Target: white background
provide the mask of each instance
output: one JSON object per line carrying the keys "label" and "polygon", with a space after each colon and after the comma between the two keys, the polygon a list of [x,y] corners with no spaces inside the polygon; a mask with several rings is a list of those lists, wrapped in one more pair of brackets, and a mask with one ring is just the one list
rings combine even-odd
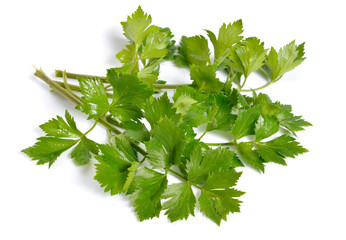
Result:
{"label": "white background", "polygon": [[[71,1],[0,1],[0,74],[1,80],[0,95],[1,101],[0,230],[0,239],[8,240],[17,239],[156,239],[277,239],[346,239],[346,204],[345,189],[346,177],[345,82],[346,50],[345,27],[346,19],[342,0],[316,1],[291,0],[287,1],[217,1]],[[74,72],[105,75],[106,68],[120,66],[114,56],[125,44],[120,23],[140,5],[152,16],[154,24],[170,27],[178,41],[182,35],[204,34],[203,28],[217,32],[222,23],[243,19],[245,36],[258,36],[268,49],[271,45],[277,48],[295,39],[297,43],[306,42],[306,61],[296,69],[286,75],[277,83],[264,90],[272,99],[292,105],[295,114],[300,115],[315,125],[298,134],[298,139],[310,152],[288,160],[288,167],[268,163],[265,175],[246,168],[238,185],[238,189],[247,192],[242,198],[241,213],[230,215],[227,222],[223,222],[220,227],[197,212],[195,217],[171,224],[163,214],[158,218],[140,223],[124,196],[108,196],[93,178],[93,166],[77,167],[65,153],[50,169],[45,165],[40,167],[19,151],[33,144],[41,134],[38,125],[57,115],[62,115],[67,107],[76,118],[79,127],[84,131],[90,126],[83,115],[74,110],[72,104],[50,91],[45,84],[32,76],[34,70],[32,64],[43,69],[50,76],[54,77],[54,69],[64,69]],[[188,81],[188,73],[164,64],[161,77],[171,83]],[[90,136],[100,142],[105,141],[105,130],[100,126]]]}

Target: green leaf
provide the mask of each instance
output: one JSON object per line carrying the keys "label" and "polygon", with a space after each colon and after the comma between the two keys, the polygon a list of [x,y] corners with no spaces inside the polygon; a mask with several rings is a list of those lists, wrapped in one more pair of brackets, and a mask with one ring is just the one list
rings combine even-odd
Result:
{"label": "green leaf", "polygon": [[169,155],[165,150],[165,149],[161,143],[157,140],[155,139],[153,139],[145,143],[146,148],[148,155],[148,160],[150,163],[150,164],[152,167],[157,169],[169,167],[171,164],[169,157]]}
{"label": "green leaf", "polygon": [[168,44],[167,42],[168,38],[168,33],[166,32],[155,32],[149,34],[146,39],[145,42],[142,53],[141,52],[140,59],[163,58],[169,51],[167,48]]}
{"label": "green leaf", "polygon": [[129,74],[130,68],[131,70],[131,65],[126,65],[124,66],[115,68],[111,68],[107,69],[107,74],[106,78],[108,82],[112,85],[114,85],[116,80],[117,79],[118,79],[123,75]]}
{"label": "green leaf", "polygon": [[295,135],[295,132],[304,130],[304,127],[312,126],[312,124],[302,119],[302,116],[295,116],[292,112],[291,114],[292,108],[290,105],[283,105],[279,103],[276,103],[280,110],[275,114],[275,115],[279,122],[281,126],[282,126],[288,130],[293,134]]}
{"label": "green leaf", "polygon": [[137,161],[138,159],[137,155],[135,154],[133,149],[128,139],[122,134],[119,134],[115,135],[110,135],[109,138],[109,142],[111,146],[118,149],[122,154],[124,158],[131,162]]}
{"label": "green leaf", "polygon": [[133,162],[131,166],[127,169],[128,173],[128,174],[127,178],[123,187],[123,192],[127,192],[128,194],[127,190],[128,191],[130,187],[133,182],[136,175],[136,172],[138,168],[140,165],[140,163],[138,162]]}
{"label": "green leaf", "polygon": [[165,190],[167,186],[167,179],[166,175],[147,168],[143,168],[138,171],[137,182],[138,180],[138,190],[132,194],[131,198],[133,199],[133,205],[140,221],[153,218],[154,216],[158,217],[161,210],[162,210],[161,199],[162,195]]}
{"label": "green leaf", "polygon": [[208,35],[212,43],[213,43],[215,55],[215,59],[216,61],[227,55],[233,45],[241,41],[243,37],[239,35],[242,34],[243,30],[242,20],[239,20],[232,23],[227,24],[227,25],[224,23],[219,30],[218,38],[216,39],[215,35],[211,31],[207,30]]}
{"label": "green leaf", "polygon": [[60,138],[79,138],[82,134],[77,128],[74,120],[67,110],[66,109],[65,114],[65,115],[67,122],[62,118],[63,117],[57,116],[55,120],[54,118],[43,124],[39,127],[47,134],[45,135],[50,136]]}
{"label": "green leaf", "polygon": [[295,45],[295,41],[293,41],[278,50],[280,51],[278,52],[272,47],[270,51],[265,62],[265,69],[271,78],[272,81],[276,81],[281,78],[283,74],[293,69],[300,64],[305,60],[304,55],[304,43],[299,45]]}
{"label": "green leaf", "polygon": [[256,123],[255,128],[256,141],[259,141],[266,138],[271,136],[277,132],[279,131],[279,125],[278,121],[274,118],[270,116],[266,115],[259,117]]}
{"label": "green leaf", "polygon": [[149,141],[150,139],[150,134],[148,130],[144,124],[142,122],[138,121],[134,122],[135,121],[127,121],[129,122],[124,122],[125,128],[125,134],[131,138],[132,139],[139,142]]}
{"label": "green leaf", "polygon": [[143,115],[140,108],[139,107],[132,104],[114,104],[109,111],[110,111],[111,115],[118,121],[120,122],[133,121],[131,120],[136,121],[143,116]]}
{"label": "green leaf", "polygon": [[113,101],[112,105],[128,104],[132,104],[141,106],[145,101],[147,99],[153,94],[153,90],[145,84],[141,82],[135,74],[130,75],[126,74],[114,79],[108,81],[113,85]]}
{"label": "green leaf", "polygon": [[178,65],[185,66],[193,65],[202,66],[206,65],[208,62],[210,65],[210,60],[209,56],[210,52],[208,46],[208,42],[206,38],[200,35],[200,36],[187,37],[183,36],[180,43],[178,50],[179,55],[177,56],[176,57],[176,62]]}
{"label": "green leaf", "polygon": [[239,114],[232,129],[232,133],[234,137],[235,141],[245,136],[254,134],[255,124],[257,120],[261,113],[261,105],[257,105],[253,107],[243,111],[239,113]]}
{"label": "green leaf", "polygon": [[136,51],[136,45],[134,44],[129,44],[125,46],[127,48],[122,49],[118,54],[117,52],[116,56],[120,62],[124,64],[125,65],[130,65],[134,64],[136,57],[137,52]]}
{"label": "green leaf", "polygon": [[157,81],[158,80],[160,65],[161,60],[159,59],[149,65],[145,66],[142,70],[137,73],[138,78],[144,83],[150,85]]}
{"label": "green leaf", "polygon": [[73,130],[77,133],[79,134],[80,132],[77,128],[76,123],[74,119],[71,115],[66,109],[65,112],[65,117],[66,121],[72,130]]}
{"label": "green leaf", "polygon": [[34,146],[21,150],[33,160],[38,160],[37,164],[41,165],[47,163],[49,163],[49,168],[62,153],[70,148],[78,142],[78,140],[57,138],[51,137],[39,137],[37,142],[36,142]]}
{"label": "green leaf", "polygon": [[143,40],[144,40],[148,33],[146,31],[149,25],[151,24],[152,20],[151,16],[146,14],[144,12],[140,6],[139,6],[137,10],[130,16],[127,17],[127,21],[125,22],[121,22],[124,32],[125,37],[126,37],[131,41],[133,41],[136,45],[140,45]]}
{"label": "green leaf", "polygon": [[96,174],[94,178],[96,180],[100,183],[101,187],[105,187],[105,192],[109,191],[111,195],[122,193],[124,190],[124,186],[127,180],[129,172],[129,168],[131,167],[132,163],[132,158],[128,159],[125,154],[125,153],[114,147],[110,145],[99,145],[100,150],[102,154],[95,157],[99,162],[98,164],[95,164],[96,168]]}
{"label": "green leaf", "polygon": [[218,225],[220,225],[222,219],[226,221],[228,216],[229,212],[235,213],[233,212],[240,212],[240,205],[241,201],[235,198],[244,194],[243,192],[233,189],[225,189],[222,190],[201,191],[201,194],[198,200],[200,207],[200,211],[207,217],[214,221]]}
{"label": "green leaf", "polygon": [[221,91],[223,89],[224,85],[217,77],[216,79],[216,71],[212,65],[196,66],[198,65],[191,65],[190,70],[190,76],[192,80],[194,80],[195,83],[200,91],[211,92],[217,93]]}
{"label": "green leaf", "polygon": [[239,167],[244,167],[243,163],[241,161],[237,155],[236,153],[235,153],[232,160],[232,166],[230,167],[234,168]]}
{"label": "green leaf", "polygon": [[231,169],[227,168],[225,169],[220,169],[211,173],[208,177],[207,180],[204,185],[204,188],[209,189],[222,189],[229,188],[235,186],[242,173],[241,172],[237,172]]}
{"label": "green leaf", "polygon": [[[198,145],[191,154],[190,161],[187,162],[186,166],[186,170],[188,174],[188,179],[196,182],[205,181],[209,174],[214,171],[224,168],[227,169],[234,166],[233,161],[234,152],[233,152],[226,148],[208,149],[203,154],[201,149]],[[234,164],[238,165],[237,163]]]}
{"label": "green leaf", "polygon": [[267,162],[274,162],[279,164],[286,165],[286,163],[284,159],[285,157],[289,157],[293,158],[299,154],[309,151],[299,145],[299,143],[295,141],[296,140],[292,137],[287,135],[281,135],[281,136],[277,138],[267,142],[262,142],[256,143],[258,155],[262,158]]}
{"label": "green leaf", "polygon": [[304,130],[305,127],[312,126],[312,124],[302,119],[302,116],[295,116],[292,112],[292,106],[290,105],[285,105],[278,102],[273,103],[269,97],[265,94],[261,93],[254,99],[254,103],[261,103],[262,105],[262,114],[263,116],[267,115],[276,118],[280,125],[290,132],[291,132],[294,136],[296,131],[300,131]]}
{"label": "green leaf", "polygon": [[187,130],[189,128],[197,127],[207,122],[207,120],[205,116],[205,112],[208,106],[206,104],[206,96],[195,89],[188,86],[184,86],[177,89],[176,90],[173,97],[174,102],[175,102],[173,106],[178,114],[180,114],[180,118],[179,125],[183,127]]}
{"label": "green leaf", "polygon": [[153,93],[153,89],[148,87],[147,85],[141,82],[135,74],[125,74],[119,73],[117,69],[108,69],[107,76],[108,82],[112,85],[113,89],[113,100],[108,109],[112,116],[121,122],[136,120],[142,117],[142,113],[140,108],[145,102]]}
{"label": "green leaf", "polygon": [[261,68],[264,63],[265,58],[267,50],[268,49],[264,49],[264,42],[261,43],[259,39],[254,37],[246,39],[231,51],[230,58],[232,61],[231,66],[237,70],[243,73],[246,80],[251,73]]}
{"label": "green leaf", "polygon": [[91,153],[95,154],[95,156],[98,152],[98,150],[97,143],[83,136],[78,144],[71,153],[71,158],[73,158],[78,165],[84,165],[89,163],[91,158]]}
{"label": "green leaf", "polygon": [[168,167],[172,165],[179,165],[181,156],[185,143],[185,133],[174,124],[174,122],[166,117],[164,117],[158,124],[154,126],[152,130],[151,130],[153,138],[152,140],[146,143],[147,150],[148,154],[148,159],[152,166],[156,168],[163,168]]}
{"label": "green leaf", "polygon": [[243,160],[247,162],[248,164],[256,169],[261,171],[264,172],[264,162],[253,148],[254,148],[254,144],[252,143],[242,142],[237,145],[237,148],[239,152],[239,153]]}
{"label": "green leaf", "polygon": [[73,146],[73,145],[78,144],[72,152],[71,156],[79,166],[80,165],[86,164],[90,161],[91,153],[96,154],[98,153],[97,143],[85,137],[85,134],[83,134],[79,131],[73,118],[66,109],[65,114],[66,122],[62,117],[58,116],[39,126],[46,133],[45,137],[37,138],[38,142],[33,146],[23,150],[23,152],[30,156],[34,160],[39,160],[37,164],[42,164],[49,163],[49,168],[62,153]]}
{"label": "green leaf", "polygon": [[193,128],[193,127],[197,127],[205,123],[206,121],[205,115],[204,112],[204,106],[192,98],[188,96],[184,95],[180,95],[176,102],[174,103],[173,107],[177,109],[177,113],[181,115],[181,118],[179,124],[182,126]]}
{"label": "green leaf", "polygon": [[150,123],[151,127],[153,127],[165,116],[168,118],[175,120],[179,119],[179,117],[176,113],[176,111],[173,107],[173,105],[170,101],[167,95],[166,91],[161,97],[157,98],[152,97],[148,100],[146,102],[143,108],[144,112],[144,116],[146,120]]}
{"label": "green leaf", "polygon": [[185,182],[169,185],[165,191],[162,197],[164,199],[170,199],[163,204],[163,209],[167,209],[164,215],[167,215],[171,222],[177,221],[178,220],[187,219],[190,214],[194,216],[194,212],[196,200],[193,192],[189,183]]}
{"label": "green leaf", "polygon": [[228,98],[221,94],[217,94],[219,95],[214,96],[212,106],[207,113],[208,121],[207,127],[206,130],[209,131],[215,130],[228,131],[232,128],[231,127],[235,120],[235,116],[232,113],[232,106]]}
{"label": "green leaf", "polygon": [[186,115],[189,110],[194,103],[197,103],[197,101],[190,97],[185,95],[180,95],[178,99],[175,102],[173,106],[175,109],[176,107],[176,112],[177,114],[181,114],[182,116]]}
{"label": "green leaf", "polygon": [[198,102],[204,102],[206,101],[208,96],[205,95],[207,94],[202,93],[196,89],[192,87],[185,85],[183,85],[175,90],[173,97],[174,102],[176,102],[181,95],[186,96],[191,98]]}
{"label": "green leaf", "polygon": [[[239,205],[241,202],[234,197],[239,197],[244,193],[229,187],[233,187],[237,182],[241,174],[226,166],[222,164],[215,168],[211,168],[206,180],[201,181],[205,183],[201,189],[201,194],[199,198],[200,209],[202,213],[215,222],[219,225],[222,219],[226,221],[227,219],[227,215],[231,212],[240,212]],[[215,156],[209,160],[214,160],[219,162],[221,161],[228,162],[221,159],[223,158],[229,161],[229,157],[223,155]],[[193,166],[198,169],[199,166],[204,166],[203,162],[198,165]],[[189,173],[189,179],[191,174],[191,170]],[[197,155],[201,155],[198,152]],[[187,168],[191,167],[187,165]]]}
{"label": "green leaf", "polygon": [[81,88],[82,98],[85,103],[82,104],[75,107],[84,113],[89,114],[88,119],[96,119],[102,116],[108,111],[110,106],[108,100],[104,86],[102,81],[98,79],[84,78],[79,78],[78,80]]}

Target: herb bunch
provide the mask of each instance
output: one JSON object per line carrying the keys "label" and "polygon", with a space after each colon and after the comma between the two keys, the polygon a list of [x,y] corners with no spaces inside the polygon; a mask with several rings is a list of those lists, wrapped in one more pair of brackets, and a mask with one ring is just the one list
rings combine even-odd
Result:
{"label": "herb bunch", "polygon": [[[291,106],[272,101],[268,95],[256,92],[278,81],[287,72],[293,69],[304,61],[304,44],[296,45],[294,41],[277,50],[264,48],[264,43],[255,37],[243,38],[243,28],[241,20],[221,26],[217,35],[206,29],[207,36],[212,44],[213,55],[209,47],[207,38],[202,35],[181,38],[179,45],[173,39],[173,35],[169,28],[163,28],[152,24],[152,18],[139,7],[134,13],[121,23],[128,43],[116,56],[122,64],[122,67],[108,69],[106,77],[100,77],[69,73],[57,70],[56,77],[62,77],[63,81],[52,80],[40,69],[36,70],[35,75],[44,81],[54,90],[76,104],[76,108],[87,115],[89,120],[94,122],[92,127],[84,132],[78,128],[74,119],[66,109],[64,117],[58,116],[39,126],[45,132],[45,136],[38,138],[36,144],[22,151],[39,164],[46,164],[50,167],[64,151],[72,149],[70,156],[79,165],[90,164],[91,157],[97,159],[95,180],[111,195],[125,194],[132,203],[140,221],[158,217],[162,210],[172,222],[186,218],[194,214],[197,204],[200,211],[218,225],[227,218],[227,214],[241,211],[239,197],[245,193],[234,188],[241,174],[240,169],[246,166],[264,172],[266,163],[272,162],[286,166],[286,158],[292,158],[307,151],[295,139],[297,132],[312,124],[293,114]],[[190,69],[191,84],[182,85],[167,84],[159,78],[160,64],[165,61],[173,61],[177,66]],[[109,139],[107,144],[100,144],[88,138],[88,133],[92,131],[97,124],[103,124],[109,131]],[[261,71],[267,80],[266,84],[256,89],[248,89],[244,88],[251,73]],[[216,131],[224,131],[229,137],[229,143],[209,143],[204,141],[205,133]],[[172,175],[179,179],[179,183],[168,183],[167,175]],[[196,128],[204,128],[204,133],[197,138]],[[165,89],[175,89],[171,100]],[[67,79],[78,79],[78,85],[69,83]],[[217,73],[225,73],[226,79],[218,79]],[[242,94],[242,92],[251,92],[251,96]]]}

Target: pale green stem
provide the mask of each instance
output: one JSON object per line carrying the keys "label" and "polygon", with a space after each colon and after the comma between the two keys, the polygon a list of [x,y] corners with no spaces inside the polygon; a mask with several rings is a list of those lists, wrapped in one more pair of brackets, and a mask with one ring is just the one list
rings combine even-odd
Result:
{"label": "pale green stem", "polygon": [[260,87],[252,89],[244,89],[238,88],[237,90],[241,92],[248,92],[257,91],[263,89],[267,87],[273,83],[275,82],[271,81],[266,84]]}
{"label": "pale green stem", "polygon": [[241,90],[244,86],[247,80],[247,78],[246,76],[243,83],[240,87]]}
{"label": "pale green stem", "polygon": [[153,89],[154,88],[161,89],[175,89],[179,88],[183,86],[192,86],[192,84],[152,84]]}
{"label": "pale green stem", "polygon": [[[66,73],[67,78],[73,79],[84,78],[97,78],[105,82],[107,82],[107,81],[106,77],[91,75],[82,74],[78,74],[67,72]],[[63,77],[63,71],[59,70],[55,70],[55,76],[58,77]]]}
{"label": "pale green stem", "polygon": [[198,139],[199,140],[201,140],[205,135],[208,131],[207,128],[203,133]]}
{"label": "pale green stem", "polygon": [[93,130],[96,126],[98,122],[98,120],[96,120],[90,129],[81,136],[81,138],[85,136]]}
{"label": "pale green stem", "polygon": [[233,146],[237,144],[233,142],[228,142],[226,143],[204,143],[207,144],[209,146]]}
{"label": "pale green stem", "polygon": [[63,73],[63,77],[64,85],[67,90],[72,93],[72,90],[71,90],[67,81],[66,70],[64,70]]}

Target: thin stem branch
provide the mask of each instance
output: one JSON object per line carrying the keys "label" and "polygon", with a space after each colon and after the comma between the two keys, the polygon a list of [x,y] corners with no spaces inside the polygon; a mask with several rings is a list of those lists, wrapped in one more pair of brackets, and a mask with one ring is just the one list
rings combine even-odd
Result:
{"label": "thin stem branch", "polygon": [[171,169],[167,169],[167,171],[171,173],[177,177],[181,180],[186,181],[188,181],[188,179],[184,177],[184,176],[177,172]]}
{"label": "thin stem branch", "polygon": [[273,83],[273,81],[271,81],[266,84],[260,87],[252,89],[244,89],[238,88],[237,90],[241,92],[250,92],[259,90],[263,89],[267,87]]}
{"label": "thin stem branch", "polygon": [[105,89],[106,90],[112,87],[112,86],[113,85],[109,84],[104,87]]}
{"label": "thin stem branch", "polygon": [[201,140],[205,135],[208,131],[207,128],[203,133],[198,139],[199,140]]}
{"label": "thin stem branch", "polygon": [[232,146],[237,145],[233,142],[228,142],[224,143],[204,143],[210,146]]}
{"label": "thin stem branch", "polygon": [[71,90],[67,81],[66,70],[64,70],[63,73],[63,77],[64,85],[67,90],[72,93],[72,90]]}
{"label": "thin stem branch", "polygon": [[141,164],[146,160],[147,156],[143,156],[145,157],[138,163]]}
{"label": "thin stem branch", "polygon": [[38,68],[34,74],[36,76],[42,80],[49,85],[52,89],[57,91],[57,92],[63,96],[68,99],[75,104],[78,105],[82,103],[79,99],[74,96],[64,88],[50,79],[41,69],[39,71]]}
{"label": "thin stem branch", "polygon": [[152,84],[153,89],[154,88],[161,89],[176,89],[183,86],[192,86],[192,84]]}
{"label": "thin stem branch", "polygon": [[[66,73],[67,78],[75,79],[82,78],[97,78],[105,82],[107,82],[107,81],[106,77],[92,75],[80,74],[79,74],[67,72]],[[61,70],[55,70],[55,76],[58,77],[63,77],[63,71]]]}
{"label": "thin stem branch", "polygon": [[97,120],[96,120],[90,129],[81,136],[83,137],[85,136],[92,131],[96,126],[98,122]]}
{"label": "thin stem branch", "polygon": [[247,78],[246,76],[242,85],[241,83],[240,89],[242,89],[244,86],[247,80]]}

